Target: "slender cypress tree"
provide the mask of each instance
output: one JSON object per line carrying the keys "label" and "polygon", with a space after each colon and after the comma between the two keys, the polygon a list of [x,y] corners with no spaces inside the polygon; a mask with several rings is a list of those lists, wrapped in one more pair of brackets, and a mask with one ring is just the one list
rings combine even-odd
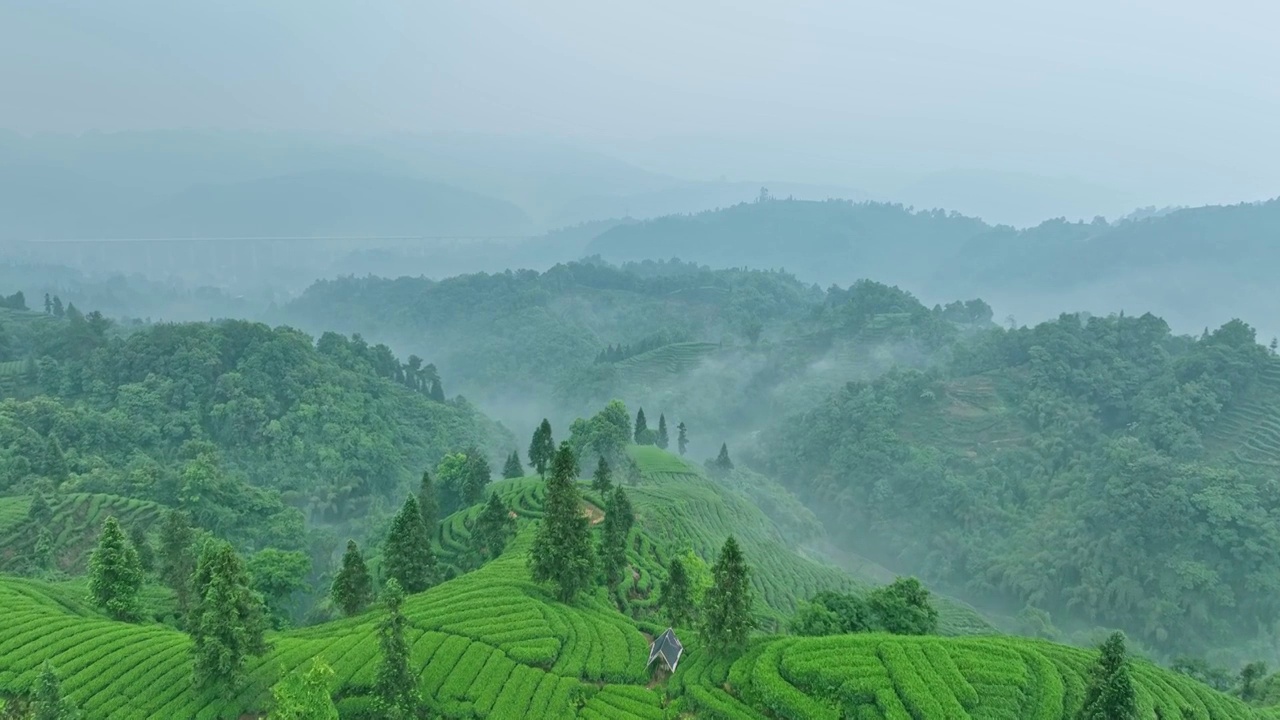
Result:
{"label": "slender cypress tree", "polygon": [[687,431],[687,427],[683,421],[677,425],[678,435],[678,450],[680,455],[683,456],[686,454],[688,444]]}
{"label": "slender cypress tree", "polygon": [[1136,701],[1136,695],[1126,655],[1125,638],[1121,632],[1115,632],[1101,645],[1099,657],[1090,674],[1090,683],[1086,692],[1085,702],[1078,716],[1079,720],[1136,720],[1139,716]]}
{"label": "slender cypress tree", "polygon": [[551,426],[548,420],[544,418],[542,422],[533,434],[528,454],[530,462],[541,476],[545,477],[547,469],[554,457],[556,449],[553,439]]}
{"label": "slender cypress tree", "polygon": [[46,315],[53,315],[52,303],[51,298],[49,293],[45,293],[44,298],[44,310]]}
{"label": "slender cypress tree", "polygon": [[42,664],[31,694],[30,715],[31,720],[75,720],[79,715],[67,698],[63,697],[60,682],[56,672],[49,660],[45,660]]}
{"label": "slender cypress tree", "polygon": [[37,532],[37,537],[34,550],[33,567],[42,572],[47,572],[53,570],[55,566],[54,549],[54,539],[47,525],[42,525]]}
{"label": "slender cypress tree", "polygon": [[335,577],[331,589],[331,600],[347,617],[362,612],[373,598],[372,580],[356,541],[349,539],[342,560],[342,567]]}
{"label": "slender cypress tree", "polygon": [[192,576],[196,568],[195,542],[196,534],[190,523],[186,514],[178,510],[168,510],[162,522],[160,533],[160,549],[158,561],[158,569],[161,580],[176,593],[180,612],[186,613],[190,607],[190,585]]}
{"label": "slender cypress tree", "polygon": [[598,460],[597,467],[593,475],[592,485],[592,489],[603,497],[607,498],[609,493],[612,488],[612,474],[610,466],[602,454]]}
{"label": "slender cypress tree", "polygon": [[513,450],[506,460],[503,471],[503,478],[510,479],[523,477],[524,473],[524,469],[518,454],[518,450]]}
{"label": "slender cypress tree", "polygon": [[440,380],[437,378],[432,379],[429,397],[434,401],[440,403],[444,403],[446,399]]}
{"label": "slender cypress tree", "polygon": [[429,538],[434,538],[438,529],[439,515],[439,502],[428,471],[424,471],[421,480],[418,498],[419,511]]}
{"label": "slender cypress tree", "polygon": [[433,584],[436,562],[417,501],[411,494],[394,519],[384,546],[383,560],[386,577],[396,579],[405,592],[416,593],[425,590]]}
{"label": "slender cypress tree", "polygon": [[264,654],[268,648],[263,635],[267,624],[262,597],[252,590],[250,580],[243,562],[228,542],[212,540],[205,543],[192,583],[192,589],[195,600],[188,619],[188,628],[193,640],[192,653],[194,657],[193,677],[198,687],[238,688],[243,680],[245,661],[248,656]]}
{"label": "slender cypress tree", "polygon": [[481,557],[495,558],[502,554],[510,538],[515,532],[516,521],[511,515],[511,511],[494,491],[490,497],[485,507],[475,521],[472,531],[472,538],[477,552]]}
{"label": "slender cypress tree", "polygon": [[611,590],[617,588],[627,565],[626,550],[630,530],[634,522],[634,515],[628,498],[622,487],[616,487],[608,497],[600,543],[599,553],[607,584]]}
{"label": "slender cypress tree", "polygon": [[140,613],[138,596],[144,577],[137,553],[120,527],[117,520],[112,516],[107,519],[97,546],[90,559],[89,591],[94,604],[103,609],[115,620],[136,621]]}
{"label": "slender cypress tree", "polygon": [[655,443],[660,449],[666,449],[669,444],[669,437],[664,414],[660,414],[659,423]]}
{"label": "slender cypress tree", "polygon": [[543,518],[538,527],[530,554],[529,562],[533,578],[540,582],[550,581],[555,584],[557,598],[564,602],[572,602],[578,593],[590,584],[594,565],[594,556],[588,520],[584,514],[579,493],[575,484],[577,461],[568,443],[562,443],[552,462],[552,476],[548,479]]}
{"label": "slender cypress tree", "polygon": [[640,408],[637,414],[634,427],[634,441],[638,444],[645,444],[649,441],[647,437],[648,433],[647,422],[643,408]]}
{"label": "slender cypress tree", "polygon": [[405,720],[422,717],[423,713],[423,703],[417,689],[417,679],[409,669],[409,646],[405,638],[405,628],[408,622],[401,610],[405,592],[393,577],[387,583],[383,593],[383,601],[388,616],[380,623],[378,632],[381,654],[373,690],[374,701],[377,717],[389,720]]}
{"label": "slender cypress tree", "polygon": [[680,627],[686,625],[691,618],[693,610],[693,601],[689,578],[679,557],[673,557],[669,563],[667,579],[662,584],[659,599],[659,604],[666,612],[669,621],[672,627]]}
{"label": "slender cypress tree", "polygon": [[38,489],[34,495],[28,510],[28,518],[38,527],[43,526],[47,526],[53,517],[53,512],[44,493]]}
{"label": "slender cypress tree", "polygon": [[713,583],[707,590],[703,601],[701,634],[706,645],[717,652],[728,652],[744,647],[754,623],[751,613],[752,595],[749,579],[749,569],[734,537],[730,536],[724,544],[712,569]]}

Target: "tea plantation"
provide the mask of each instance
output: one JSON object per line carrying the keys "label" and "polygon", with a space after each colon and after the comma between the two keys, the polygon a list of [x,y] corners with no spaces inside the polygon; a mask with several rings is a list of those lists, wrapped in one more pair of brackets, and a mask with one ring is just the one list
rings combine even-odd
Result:
{"label": "tea plantation", "polygon": [[[617,611],[601,589],[566,606],[530,578],[526,558],[543,497],[541,479],[521,478],[492,484],[521,520],[521,530],[500,558],[405,600],[412,667],[435,715],[445,718],[749,718],[915,718],[1071,718],[1081,704],[1092,652],[1042,642],[994,636],[908,638],[881,634],[808,638],[762,635],[737,657],[717,658],[702,650],[692,629],[681,629],[687,652],[674,676],[654,678],[646,667],[649,638],[661,627]],[[249,661],[247,682],[234,692],[192,690],[188,636],[162,625],[135,625],[106,620],[66,586],[0,576],[0,695],[26,689],[45,659],[57,666],[65,695],[90,719],[238,718],[269,710],[272,684],[319,657],[334,668],[333,693],[342,718],[373,718],[371,693],[378,661],[377,625],[384,611],[270,635],[270,652]],[[760,511],[675,457],[652,448],[636,448],[644,479],[632,489],[638,528],[627,551],[636,575],[629,596],[634,617],[645,617],[666,557],[686,543],[702,554],[711,554],[732,528],[753,567],[761,621],[784,617],[800,599],[822,588],[858,589],[862,585],[836,568],[788,549]],[[1133,666],[1142,717],[1216,719],[1261,717],[1241,703],[1186,678],[1140,662]],[[445,565],[462,556],[476,508],[445,518],[436,541]],[[970,610],[944,607],[944,629],[950,633],[989,631]],[[87,518],[107,500],[71,496],[57,509]],[[26,505],[0,502],[0,527],[21,522]]]}

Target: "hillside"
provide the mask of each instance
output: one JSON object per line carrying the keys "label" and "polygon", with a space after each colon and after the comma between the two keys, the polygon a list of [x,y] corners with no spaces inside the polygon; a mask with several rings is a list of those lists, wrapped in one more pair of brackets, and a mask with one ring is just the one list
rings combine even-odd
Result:
{"label": "hillside", "polygon": [[[1252,329],[1236,320],[1199,339],[1175,335],[1155,316],[1091,318],[1066,315],[1033,328],[987,331],[952,346],[947,362],[927,372],[897,370],[872,381],[854,383],[776,426],[753,461],[787,483],[815,512],[839,542],[892,567],[909,568],[942,589],[1008,614],[1047,611],[1059,627],[1037,630],[1053,637],[1082,637],[1101,627],[1119,627],[1158,652],[1209,654],[1228,662],[1269,651],[1256,626],[1277,612],[1270,589],[1280,582],[1273,569],[1280,529],[1271,519],[1280,505],[1272,413],[1280,360],[1256,342]],[[1233,517],[1230,534],[1219,526],[1223,517]]]}
{"label": "hillside", "polygon": [[[676,713],[699,718],[949,717],[1071,718],[1080,704],[1090,653],[1042,642],[1004,638],[915,638],[880,635],[795,638],[759,637],[742,656],[715,656],[700,647],[693,632],[683,632],[687,650],[676,675],[653,682],[645,668],[648,638],[660,627],[616,612],[598,591],[567,605],[551,600],[546,588],[529,580],[526,559],[541,479],[499,481],[493,486],[521,516],[521,532],[500,558],[406,600],[412,672],[434,712],[444,718],[664,718]],[[187,635],[161,626],[125,624],[106,620],[84,605],[63,601],[61,592],[43,583],[0,576],[0,607],[7,621],[0,628],[0,693],[21,690],[46,658],[60,670],[64,694],[91,719],[161,717],[234,718],[268,709],[270,687],[282,676],[320,657],[334,668],[333,689],[342,718],[371,718],[370,693],[379,652],[373,635],[384,610],[270,636],[271,651],[250,662],[248,682],[233,693],[191,690]],[[763,524],[739,516],[747,506],[723,505],[726,496],[681,461],[650,448],[636,450],[644,475],[634,490],[639,526],[628,555],[642,571],[695,526],[711,545],[719,542],[722,521],[737,527]],[[1192,681],[1138,661],[1134,669],[1142,717],[1172,717],[1185,706],[1194,718],[1254,718],[1253,710]],[[797,581],[823,575],[792,559],[773,566],[770,538],[761,536],[747,542],[766,605],[798,592]],[[453,527],[467,524],[451,518],[442,525],[441,548],[446,554]],[[722,502],[697,503],[718,496]]]}
{"label": "hillside", "polygon": [[592,369],[592,360],[609,345],[635,343],[659,336],[705,343],[737,342],[751,323],[776,324],[811,311],[821,301],[822,292],[783,273],[734,270],[716,271],[685,263],[646,263],[621,268],[594,261],[560,264],[543,273],[528,271],[465,275],[438,281],[421,278],[347,278],[318,282],[279,313],[279,320],[315,331],[326,329],[360,333],[372,341],[389,343],[400,351],[430,356],[459,392],[511,425],[534,425],[550,407],[562,408],[570,418],[619,395],[609,388],[604,397],[573,397],[570,405],[556,388],[577,383],[578,373]]}
{"label": "hillside", "polygon": [[674,215],[613,228],[598,236],[586,250],[615,262],[673,257],[717,267],[783,268],[803,278],[823,284],[848,284],[863,278],[921,288],[941,259],[955,254],[971,238],[990,229],[983,221],[941,211],[917,212],[899,205],[828,200],[823,202],[769,199],[691,215]]}

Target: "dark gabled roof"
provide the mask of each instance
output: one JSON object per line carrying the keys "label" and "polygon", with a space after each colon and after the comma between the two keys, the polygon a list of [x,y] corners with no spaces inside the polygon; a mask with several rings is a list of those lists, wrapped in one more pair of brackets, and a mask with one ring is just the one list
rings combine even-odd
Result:
{"label": "dark gabled roof", "polygon": [[651,643],[649,658],[647,665],[651,665],[660,655],[668,667],[673,671],[675,670],[683,651],[683,646],[674,633],[673,628],[669,628]]}

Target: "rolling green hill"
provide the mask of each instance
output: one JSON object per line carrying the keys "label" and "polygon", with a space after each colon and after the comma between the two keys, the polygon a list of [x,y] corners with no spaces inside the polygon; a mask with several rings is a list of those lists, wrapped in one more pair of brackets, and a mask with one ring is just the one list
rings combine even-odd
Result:
{"label": "rolling green hill", "polygon": [[[959,638],[865,635],[806,638],[760,636],[740,658],[716,658],[700,648],[694,632],[682,629],[687,651],[675,676],[652,678],[645,667],[648,640],[659,627],[617,612],[600,591],[569,605],[553,601],[547,589],[530,581],[526,563],[531,523],[540,508],[540,478],[522,478],[493,484],[521,518],[521,532],[500,558],[406,600],[411,660],[422,693],[443,718],[793,718],[1069,718],[1080,705],[1090,653],[1049,643],[992,636]],[[342,718],[373,718],[369,696],[379,655],[374,631],[383,611],[271,635],[271,651],[250,661],[248,681],[234,692],[192,690],[187,635],[160,625],[132,625],[106,620],[59,586],[4,576],[0,580],[0,695],[22,690],[46,658],[58,668],[66,696],[91,720],[164,717],[208,719],[235,718],[268,709],[272,683],[319,657],[335,669],[333,687]],[[686,536],[699,548],[716,545],[729,529],[747,528],[741,536],[758,582],[762,616],[835,579],[837,571],[790,554],[766,530],[768,522],[681,460],[649,447],[635,452],[645,475],[633,489],[639,529],[629,553],[634,567],[661,572],[653,562]],[[1143,718],[1245,719],[1257,716],[1242,704],[1186,678],[1137,661],[1134,671]],[[471,509],[447,518],[437,539],[443,550],[463,545]]]}

